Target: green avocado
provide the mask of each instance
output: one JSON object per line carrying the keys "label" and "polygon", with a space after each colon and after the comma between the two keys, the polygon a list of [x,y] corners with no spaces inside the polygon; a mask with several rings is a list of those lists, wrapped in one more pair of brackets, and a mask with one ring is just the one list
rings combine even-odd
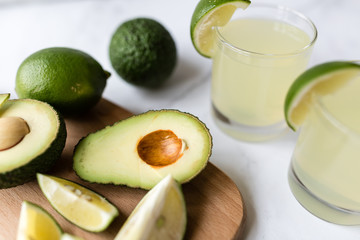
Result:
{"label": "green avocado", "polygon": [[147,18],[137,18],[125,22],[118,27],[112,37],[109,48],[109,54],[112,65],[115,70],[123,79],[131,84],[147,88],[156,88],[160,86],[171,76],[177,61],[177,55],[175,43],[169,32],[157,21]]}
{"label": "green avocado", "polygon": [[10,188],[27,182],[35,178],[37,172],[47,172],[59,158],[65,145],[66,137],[67,136],[65,123],[62,117],[47,103],[31,99],[17,99],[5,101],[0,108],[0,188]]}
{"label": "green avocado", "polygon": [[80,140],[75,148],[73,158],[73,167],[78,176],[84,180],[91,182],[109,184],[124,185],[146,189],[150,189],[156,185],[159,181],[169,174],[180,183],[187,182],[197,175],[206,165],[211,154],[212,146],[212,138],[208,129],[198,118],[190,114],[174,110],[157,110],[148,112],[128,118],[89,135]]}

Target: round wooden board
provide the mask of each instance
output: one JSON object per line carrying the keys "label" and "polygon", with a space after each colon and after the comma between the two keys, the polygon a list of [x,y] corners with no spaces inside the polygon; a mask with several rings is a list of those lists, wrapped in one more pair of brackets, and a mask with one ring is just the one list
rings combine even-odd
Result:
{"label": "round wooden board", "polygon": [[[64,231],[82,237],[87,240],[112,240],[131,212],[146,192],[145,190],[131,188],[124,186],[94,184],[85,182],[78,178],[72,169],[72,155],[74,147],[80,139],[88,134],[132,115],[131,113],[106,100],[102,99],[93,110],[83,116],[66,120],[68,135],[66,146],[60,159],[49,174],[66,178],[87,186],[103,195],[118,207],[120,215],[103,233],[89,233],[68,222],[52,208],[41,192],[35,180],[26,184],[12,188],[0,190],[0,239],[15,239],[20,211],[21,202],[25,200],[38,204],[50,212],[59,223]],[[192,180],[182,186],[186,202],[188,218],[185,239],[198,240],[237,239],[241,236],[245,221],[245,209],[241,194],[234,182],[214,165],[209,162],[206,168]]]}

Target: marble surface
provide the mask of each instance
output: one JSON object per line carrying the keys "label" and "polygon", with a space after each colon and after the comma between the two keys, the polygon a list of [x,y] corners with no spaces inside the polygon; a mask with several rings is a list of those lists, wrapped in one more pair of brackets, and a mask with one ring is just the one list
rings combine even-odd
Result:
{"label": "marble surface", "polygon": [[[151,109],[174,108],[194,114],[207,124],[214,138],[213,154],[210,160],[232,178],[242,193],[246,203],[248,215],[244,239],[266,239],[360,239],[360,228],[334,225],[320,220],[309,213],[300,206],[291,193],[287,181],[287,171],[297,135],[291,132],[281,138],[272,141],[260,143],[249,143],[237,141],[224,134],[215,126],[210,114],[210,77],[211,61],[200,56],[194,49],[190,40],[189,28],[191,16],[197,2],[193,0],[176,1],[160,0],[77,0],[72,1],[36,0],[0,0],[0,92],[10,92],[16,98],[14,89],[16,71],[21,62],[32,53],[45,47],[62,46],[76,48],[87,52],[99,61],[103,67],[113,73],[104,92],[104,97],[137,114]],[[118,25],[123,21],[140,16],[154,18],[163,24],[174,37],[178,51],[178,64],[172,77],[161,89],[149,91],[129,85],[117,76],[111,66],[108,55],[108,47],[111,36]],[[344,59],[349,60],[360,59],[360,36],[359,25],[360,0],[325,0],[321,1],[307,0],[270,0],[264,1],[288,6],[301,12],[310,17],[318,28],[319,36],[312,57],[310,65],[332,60]]]}

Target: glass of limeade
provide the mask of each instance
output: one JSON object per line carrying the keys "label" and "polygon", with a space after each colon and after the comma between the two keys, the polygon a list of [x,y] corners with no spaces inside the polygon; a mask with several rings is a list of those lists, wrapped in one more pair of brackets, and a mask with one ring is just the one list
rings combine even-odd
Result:
{"label": "glass of limeade", "polygon": [[309,19],[300,13],[285,7],[263,4],[252,4],[245,11],[237,10],[228,24],[222,27],[215,27],[215,48],[213,57],[211,94],[212,106],[212,114],[217,125],[227,134],[238,139],[248,141],[261,141],[273,138],[284,132],[287,128],[284,120],[283,105],[288,88],[298,75],[304,71],[308,63],[317,35],[316,27]]}
{"label": "glass of limeade", "polygon": [[360,104],[360,77],[352,80],[348,84],[332,94],[324,96],[314,96],[314,103],[301,128],[299,137],[293,153],[292,159],[289,171],[289,182],[291,190],[298,201],[313,214],[327,221],[339,224],[350,225],[360,224]]}

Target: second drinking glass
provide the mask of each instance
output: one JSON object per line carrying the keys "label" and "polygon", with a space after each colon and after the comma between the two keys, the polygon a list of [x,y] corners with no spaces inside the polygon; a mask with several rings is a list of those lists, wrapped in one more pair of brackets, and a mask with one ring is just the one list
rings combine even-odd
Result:
{"label": "second drinking glass", "polygon": [[216,41],[215,52],[213,58],[211,99],[212,97],[212,111],[216,124],[225,132],[235,138],[248,141],[261,141],[273,138],[283,133],[286,129],[283,113],[283,104],[288,88],[298,75],[304,71],[308,63],[312,49],[317,37],[317,29],[310,20],[300,13],[285,7],[262,4],[251,4],[245,11],[237,10],[230,22],[223,27],[215,28]]}

